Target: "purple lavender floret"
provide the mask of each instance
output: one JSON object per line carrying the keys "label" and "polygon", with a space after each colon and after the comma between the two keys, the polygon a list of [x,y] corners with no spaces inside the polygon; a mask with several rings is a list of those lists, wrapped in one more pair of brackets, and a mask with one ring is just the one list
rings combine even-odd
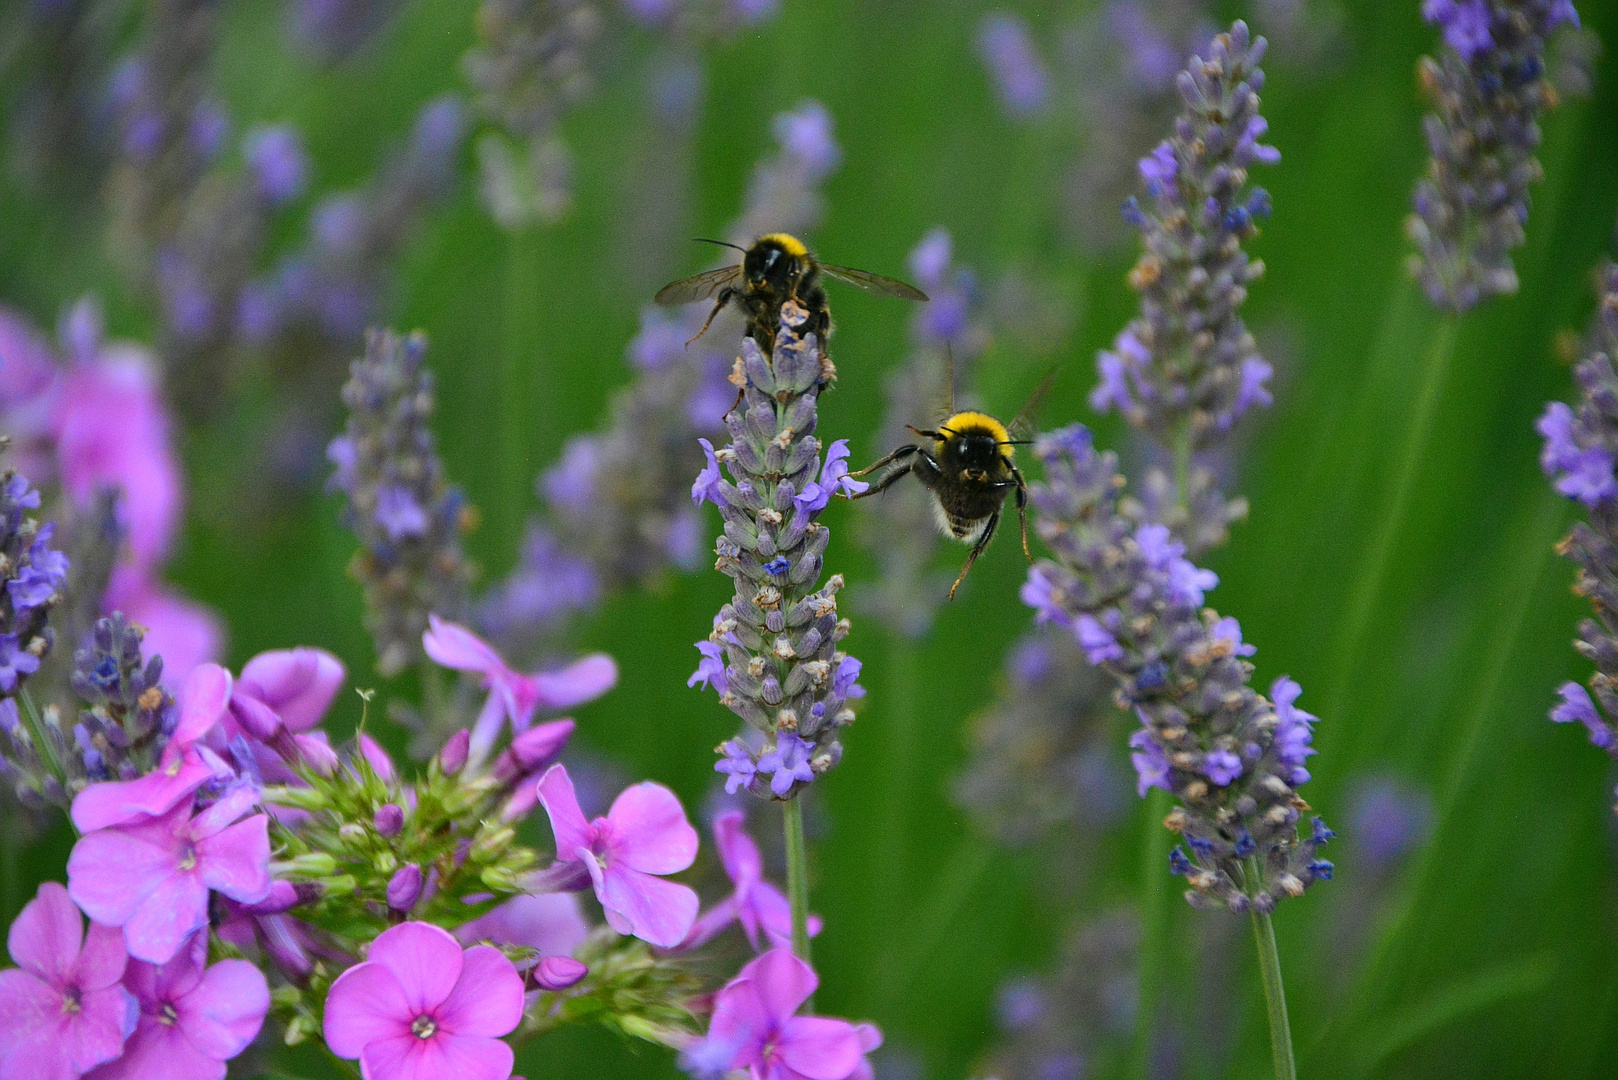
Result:
{"label": "purple lavender floret", "polygon": [[1417,249],[1409,265],[1434,305],[1452,314],[1467,311],[1490,296],[1515,294],[1519,283],[1509,252],[1522,244],[1529,208],[1528,188],[1543,175],[1534,155],[1540,141],[1539,115],[1557,101],[1546,75],[1545,55],[1547,40],[1560,25],[1579,26],[1571,0],[1424,0],[1422,14],[1442,31],[1444,46],[1437,59],[1424,57],[1417,73],[1432,110],[1425,119],[1425,135],[1431,159],[1416,187],[1406,229]]}
{"label": "purple lavender floret", "polygon": [[327,456],[338,466],[332,481],[347,497],[346,521],[362,545],[350,568],[365,590],[367,626],[376,644],[379,671],[392,676],[423,657],[421,640],[431,613],[450,620],[463,619],[469,606],[470,567],[460,545],[468,508],[462,495],[448,483],[429,423],[434,407],[433,378],[425,363],[426,337],[418,332],[404,337],[388,330],[369,333],[365,357],[354,361],[341,396],[350,413],[345,433],[334,440]]}
{"label": "purple lavender floret", "polygon": [[1235,624],[1202,606],[1202,589],[1213,584],[1184,557],[1184,549],[1159,526],[1138,524],[1120,511],[1115,455],[1097,453],[1085,428],[1076,425],[1038,438],[1035,448],[1046,478],[1030,488],[1039,534],[1056,556],[1033,567],[1023,594],[1041,620],[1071,627],[1098,667],[1114,680],[1118,705],[1133,710],[1143,725],[1130,740],[1142,794],[1155,785],[1171,792],[1180,802],[1165,824],[1192,848],[1185,870],[1192,904],[1269,911],[1280,898],[1299,895],[1314,881],[1330,877],[1330,865],[1317,859],[1318,832],[1299,836],[1300,819],[1309,808],[1295,790],[1305,779],[1313,717],[1296,708],[1297,684],[1282,678],[1272,688],[1273,704],[1250,687],[1252,673]]}
{"label": "purple lavender floret", "polygon": [[1050,75],[1032,40],[1027,23],[1019,16],[1005,12],[992,12],[984,17],[978,28],[977,47],[979,56],[990,76],[1002,104],[1013,117],[1024,118],[1043,112],[1050,99]]}
{"label": "purple lavender floret", "polygon": [[[724,417],[731,441],[712,456],[730,476],[699,485],[698,493],[718,505],[725,526],[716,541],[717,569],[735,581],[735,595],[719,612],[708,640],[697,644],[704,657],[691,683],[705,682],[762,740],[738,739],[723,745],[716,770],[729,775],[731,791],[744,784],[760,797],[788,799],[839,762],[843,747],[837,736],[855,717],[847,702],[864,694],[856,682],[860,665],[837,647],[850,631],[848,621],[837,616],[836,595],[844,583],[840,574],[820,583],[829,530],[818,521],[833,488],[849,484],[834,451],[821,460],[821,441],[815,437],[817,398],[827,383],[816,337],[799,333],[808,313],[796,303],[785,304],[773,353],[765,355],[751,339],[745,339],[731,379],[744,391],[741,402]],[[746,782],[735,778],[748,774],[742,756],[753,766]],[[800,502],[811,490],[825,493]]]}
{"label": "purple lavender floret", "polygon": [[1618,758],[1618,725],[1611,719],[1618,715],[1618,475],[1618,366],[1618,264],[1609,263],[1602,272],[1602,294],[1585,353],[1574,369],[1581,396],[1574,406],[1553,401],[1536,426],[1546,440],[1540,463],[1560,494],[1583,504],[1588,520],[1578,521],[1556,550],[1579,565],[1573,591],[1590,599],[1594,616],[1580,622],[1575,648],[1597,667],[1585,686],[1570,681],[1558,689],[1562,700],[1550,711],[1550,719],[1561,723],[1579,722],[1587,729],[1590,741]]}
{"label": "purple lavender floret", "polygon": [[[1250,284],[1263,273],[1263,262],[1249,259],[1242,247],[1271,208],[1268,194],[1247,181],[1251,166],[1277,162],[1278,151],[1261,141],[1268,125],[1258,111],[1265,40],[1250,38],[1244,22],[1210,42],[1206,59],[1194,56],[1176,80],[1183,107],[1170,136],[1138,163],[1146,201],[1129,200],[1125,216],[1141,230],[1143,252],[1129,275],[1129,284],[1141,294],[1141,312],[1096,359],[1100,380],[1089,400],[1100,411],[1116,410],[1182,465],[1147,481],[1146,489],[1172,493],[1151,503],[1164,508],[1168,523],[1199,552],[1223,541],[1228,523],[1245,513],[1244,502],[1224,499],[1203,457],[1221,446],[1248,410],[1270,404],[1266,381],[1272,372],[1239,314]],[[1189,491],[1173,491],[1183,480]]]}

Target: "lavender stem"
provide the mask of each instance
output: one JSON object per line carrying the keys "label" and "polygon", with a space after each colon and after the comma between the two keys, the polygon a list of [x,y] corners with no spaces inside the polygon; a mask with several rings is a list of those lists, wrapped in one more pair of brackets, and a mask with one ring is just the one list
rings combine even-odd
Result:
{"label": "lavender stem", "polygon": [[808,919],[809,893],[807,855],[802,812],[802,793],[797,797],[785,800],[783,804],[788,890],[791,915],[793,953],[807,963],[811,961]]}
{"label": "lavender stem", "polygon": [[[1250,909],[1267,1009],[1276,1080],[1295,1080],[1297,1076],[1278,952],[1271,915],[1254,905]],[[1245,861],[1249,880],[1263,880],[1256,858],[1251,858]]]}

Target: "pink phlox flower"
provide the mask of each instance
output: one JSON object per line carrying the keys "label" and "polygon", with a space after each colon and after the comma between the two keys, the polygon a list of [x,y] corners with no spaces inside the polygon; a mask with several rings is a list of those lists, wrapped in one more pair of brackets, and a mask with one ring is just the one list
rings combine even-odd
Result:
{"label": "pink phlox flower", "polygon": [[75,826],[84,834],[163,815],[190,798],[205,782],[232,777],[232,770],[203,743],[224,716],[231,697],[233,683],[229,672],[216,664],[202,664],[191,672],[177,696],[177,722],[162,750],[158,768],[134,780],[92,784],[75,797],[70,814]]}
{"label": "pink phlox flower", "polygon": [[611,928],[664,948],[673,948],[687,937],[700,906],[696,892],[686,886],[661,880],[661,876],[683,871],[692,864],[700,842],[677,797],[665,787],[648,781],[627,788],[615,799],[606,816],[587,821],[580,809],[572,782],[564,766],[556,765],[545,774],[536,790],[549,816],[555,838],[557,861],[583,863]]}
{"label": "pink phlox flower", "polygon": [[224,654],[225,631],[223,624],[212,610],[176,594],[157,578],[155,569],[124,564],[115,568],[102,607],[103,612],[122,611],[130,621],[146,628],[143,646],[148,655],[161,655],[164,659],[162,684],[171,688],[180,686],[187,675],[199,664],[218,661]]}
{"label": "pink phlox flower", "polygon": [[81,356],[66,373],[54,420],[62,485],[77,505],[86,505],[106,487],[116,487],[122,494],[119,511],[127,536],[134,567],[152,571],[169,553],[179,522],[183,494],[181,470],[170,437],[169,423],[153,363],[146,351],[131,345],[100,345],[92,356]]}
{"label": "pink phlox flower", "polygon": [[525,674],[511,670],[492,647],[465,627],[430,614],[430,627],[422,639],[427,656],[446,668],[480,674],[489,696],[471,734],[471,759],[481,762],[499,734],[502,718],[508,718],[515,732],[527,730],[537,708],[567,708],[590,701],[611,690],[618,680],[617,663],[608,654],[592,654],[556,671]]}
{"label": "pink phlox flower", "polygon": [[844,1080],[861,1073],[865,1054],[881,1044],[881,1033],[873,1026],[834,1018],[797,1016],[796,1012],[815,991],[819,980],[810,966],[784,948],[773,949],[751,961],[716,997],[708,1035],[686,1051],[686,1067],[711,1076],[746,1069],[754,1080]]}
{"label": "pink phlox flower", "polygon": [[500,1039],[521,1021],[524,1004],[523,981],[512,964],[496,947],[477,946],[464,950],[446,930],[427,923],[407,922],[383,932],[371,944],[366,961],[348,969],[333,983],[325,1004],[324,1033],[328,1048],[340,1058],[358,1059],[365,1080],[504,1080],[511,1075],[514,1059],[512,1049]]}
{"label": "pink phlox flower", "polygon": [[0,414],[7,433],[13,440],[7,463],[38,483],[46,483],[55,473],[54,441],[52,420],[61,380],[56,356],[48,339],[26,319],[14,312],[0,307]]}
{"label": "pink phlox flower", "polygon": [[[712,828],[721,864],[735,887],[731,896],[700,916],[682,945],[682,949],[695,948],[719,933],[733,921],[739,921],[749,942],[755,950],[759,950],[761,932],[768,947],[790,947],[792,926],[789,900],[777,887],[763,879],[763,864],[759,848],[745,830],[745,813],[732,809],[715,817]],[[809,919],[809,934],[814,937],[821,931],[822,920],[812,914]]]}
{"label": "pink phlox flower", "polygon": [[76,843],[68,861],[69,894],[94,921],[122,928],[130,956],[153,963],[168,963],[190,934],[207,925],[210,890],[249,905],[263,900],[270,894],[268,820],[262,812],[238,821],[258,801],[257,791],[240,785],[194,816],[188,799],[160,816],[90,832]]}
{"label": "pink phlox flower", "polygon": [[329,652],[318,648],[300,647],[262,653],[250,659],[242,669],[233,701],[247,697],[269,707],[285,728],[293,732],[306,732],[321,722],[345,680],[346,671],[341,661]]}
{"label": "pink phlox flower", "polygon": [[121,985],[127,958],[119,930],[92,923],[86,935],[82,917],[62,885],[47,881],[12,923],[8,938],[9,953],[18,967],[0,972],[0,1075],[12,1080],[74,1080],[98,1064],[119,1057],[136,1024],[136,1001]]}
{"label": "pink phlox flower", "polygon": [[122,1057],[90,1073],[91,1080],[221,1080],[226,1076],[226,1062],[240,1054],[258,1035],[271,1002],[265,976],[246,960],[228,959],[206,967],[207,933],[199,932],[190,937],[170,961],[159,966],[132,960],[124,982],[139,1002],[140,1019]]}
{"label": "pink phlox flower", "polygon": [[572,893],[551,893],[533,896],[514,897],[478,919],[457,928],[453,933],[464,946],[484,941],[533,949],[536,955],[526,966],[541,989],[559,990],[575,984],[588,972],[588,968],[570,955],[588,938],[589,927],[583,916],[577,895]]}

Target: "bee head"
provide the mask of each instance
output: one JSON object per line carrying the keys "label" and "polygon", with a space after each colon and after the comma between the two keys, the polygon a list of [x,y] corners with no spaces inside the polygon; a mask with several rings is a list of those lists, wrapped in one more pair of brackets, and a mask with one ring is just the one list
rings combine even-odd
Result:
{"label": "bee head", "polygon": [[994,472],[1012,454],[1011,445],[1005,427],[997,420],[984,413],[966,412],[951,416],[938,432],[944,436],[938,451],[958,468],[984,474]]}
{"label": "bee head", "polygon": [[771,234],[761,238],[748,251],[744,259],[743,268],[747,284],[755,290],[764,290],[783,295],[793,295],[806,267],[807,250],[799,240],[786,234]]}

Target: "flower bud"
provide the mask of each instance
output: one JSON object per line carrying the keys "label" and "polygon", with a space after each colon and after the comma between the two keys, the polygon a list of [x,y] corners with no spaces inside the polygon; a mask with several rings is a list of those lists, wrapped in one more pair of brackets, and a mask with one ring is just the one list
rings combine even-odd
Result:
{"label": "flower bud", "polygon": [[284,875],[307,878],[324,878],[336,873],[337,863],[332,855],[318,852],[300,855],[280,863],[272,863],[271,872],[279,876]]}
{"label": "flower bud", "polygon": [[402,829],[404,820],[404,813],[401,807],[390,802],[378,808],[372,821],[376,830],[383,838],[391,838],[399,834]]}
{"label": "flower bud", "polygon": [[377,742],[364,732],[360,732],[356,739],[359,752],[379,778],[385,783],[391,782],[396,775],[394,765],[390,756]]}
{"label": "flower bud", "polygon": [[231,700],[230,711],[239,726],[253,738],[261,742],[268,742],[278,734],[282,727],[281,719],[270,706],[247,694],[237,693]]}
{"label": "flower bud", "polygon": [[493,769],[495,777],[503,782],[510,781],[517,776],[540,771],[557,759],[577,725],[571,718],[540,724],[517,736],[497,760]]}
{"label": "flower bud", "polygon": [[338,767],[338,759],[336,753],[324,738],[313,735],[299,734],[293,740],[299,757],[304,765],[320,776],[329,777],[335,775]]}
{"label": "flower bud", "polygon": [[338,829],[338,835],[345,847],[356,848],[365,846],[368,841],[367,833],[359,823],[353,822],[347,822]]}
{"label": "flower bud", "polygon": [[558,991],[573,986],[586,976],[589,969],[584,963],[567,956],[549,956],[542,959],[533,970],[535,982],[545,990]]}
{"label": "flower bud", "polygon": [[443,774],[449,776],[457,775],[465,765],[469,754],[470,732],[466,729],[461,729],[448,739],[438,756],[439,767]]}
{"label": "flower bud", "polygon": [[537,781],[531,778],[519,785],[501,809],[499,817],[502,822],[513,824],[526,818],[538,802],[537,790],[538,786]]}
{"label": "flower bud", "polygon": [[485,862],[496,860],[515,839],[515,831],[508,824],[492,828],[484,828],[474,842],[468,856],[474,861]]}
{"label": "flower bud", "polygon": [[421,895],[423,884],[423,875],[418,865],[411,863],[400,868],[390,879],[386,892],[387,902],[390,909],[400,912],[408,912]]}

